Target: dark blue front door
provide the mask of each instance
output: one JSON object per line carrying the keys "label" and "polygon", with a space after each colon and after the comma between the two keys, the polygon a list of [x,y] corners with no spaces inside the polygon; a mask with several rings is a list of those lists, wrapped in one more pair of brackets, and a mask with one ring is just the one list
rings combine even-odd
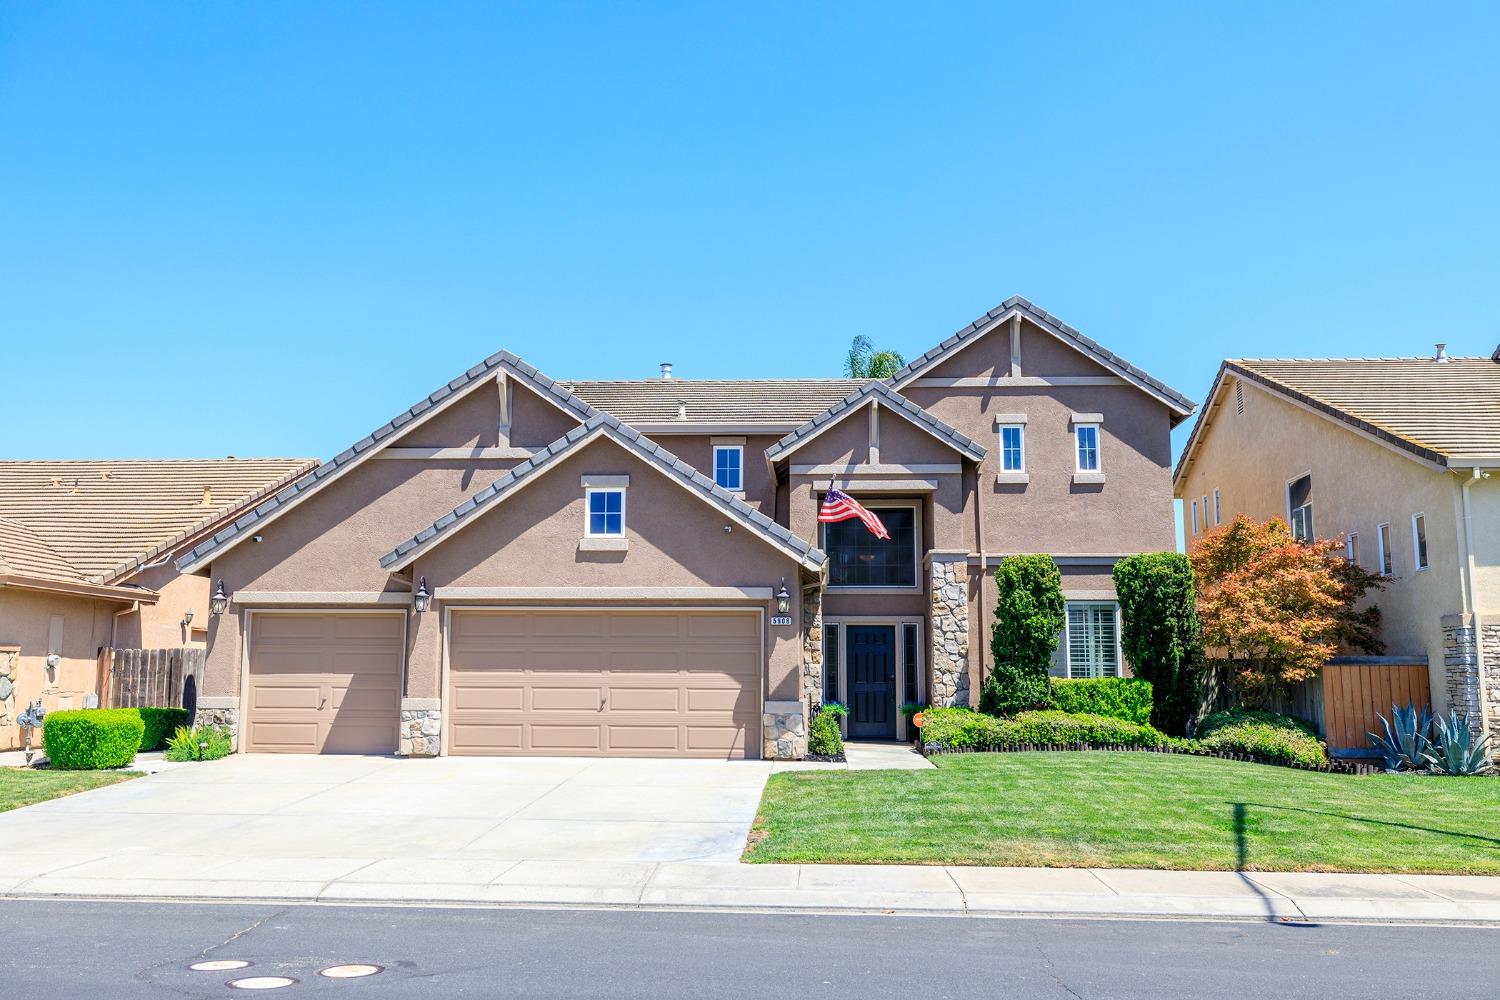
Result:
{"label": "dark blue front door", "polygon": [[851,625],[846,627],[846,654],[848,661],[848,685],[849,707],[848,733],[851,738],[894,738],[896,734],[895,626],[873,626]]}

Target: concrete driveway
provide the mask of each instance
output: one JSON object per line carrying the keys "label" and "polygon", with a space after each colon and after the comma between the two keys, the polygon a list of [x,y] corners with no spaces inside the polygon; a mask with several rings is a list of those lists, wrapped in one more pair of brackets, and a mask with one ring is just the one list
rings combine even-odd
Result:
{"label": "concrete driveway", "polygon": [[392,758],[238,755],[216,762],[184,767],[0,815],[0,841],[6,845],[7,863],[0,867],[0,892],[57,893],[116,891],[121,894],[192,895],[246,895],[244,885],[254,882],[259,896],[327,895],[332,883],[355,886],[345,895],[381,897],[380,886],[429,887],[441,899],[444,884],[609,887],[643,886],[661,862],[734,863],[742,851],[771,765],[758,762],[575,759],[571,758],[401,760]]}

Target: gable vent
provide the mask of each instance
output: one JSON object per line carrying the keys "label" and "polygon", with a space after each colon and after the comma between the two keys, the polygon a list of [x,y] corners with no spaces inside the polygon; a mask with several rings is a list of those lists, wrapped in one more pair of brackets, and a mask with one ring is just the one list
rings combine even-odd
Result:
{"label": "gable vent", "polygon": [[1238,415],[1244,415],[1244,399],[1242,386],[1242,382],[1236,381],[1234,388],[1235,407]]}

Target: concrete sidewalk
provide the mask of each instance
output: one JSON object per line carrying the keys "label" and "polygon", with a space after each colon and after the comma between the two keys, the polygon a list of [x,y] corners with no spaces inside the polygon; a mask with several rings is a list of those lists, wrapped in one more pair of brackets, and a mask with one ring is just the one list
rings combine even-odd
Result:
{"label": "concrete sidewalk", "polygon": [[907,866],[779,865],[522,860],[438,857],[376,860],[354,857],[264,858],[158,854],[96,859],[45,854],[10,854],[0,879],[0,895],[15,897],[190,898],[305,902],[442,903],[493,905],[579,905],[709,909],[1001,915],[1194,917],[1308,921],[1451,922],[1500,924],[1500,878],[1428,875],[1366,875]]}

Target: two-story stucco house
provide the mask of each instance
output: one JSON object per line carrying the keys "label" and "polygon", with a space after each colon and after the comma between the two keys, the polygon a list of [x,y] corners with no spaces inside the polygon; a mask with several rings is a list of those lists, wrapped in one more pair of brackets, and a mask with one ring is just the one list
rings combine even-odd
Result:
{"label": "two-story stucco house", "polygon": [[[671,376],[631,381],[557,382],[506,352],[477,365],[193,550],[178,565],[211,578],[216,597],[201,718],[235,726],[242,751],[795,757],[805,753],[808,707],[835,698],[850,704],[850,736],[904,738],[903,702],[970,703],[980,686],[996,597],[990,572],[1005,553],[1051,552],[1062,567],[1069,607],[1057,672],[1087,677],[1123,672],[1111,566],[1121,555],[1173,547],[1169,434],[1195,404],[1027,301],[1013,298],[885,380],[692,381]],[[819,524],[822,496],[836,486],[876,512],[891,537],[882,541],[856,521]]]}
{"label": "two-story stucco house", "polygon": [[1500,482],[1489,478],[1500,465],[1500,357],[1448,357],[1441,344],[1434,356],[1410,358],[1231,360],[1223,364],[1174,474],[1175,494],[1183,503],[1184,532],[1190,546],[1206,531],[1242,512],[1260,520],[1283,517],[1300,538],[1342,539],[1349,558],[1393,579],[1374,599],[1382,611],[1382,637],[1390,654],[1426,658],[1434,708],[1464,710],[1478,729],[1487,703],[1491,731],[1500,712]]}

